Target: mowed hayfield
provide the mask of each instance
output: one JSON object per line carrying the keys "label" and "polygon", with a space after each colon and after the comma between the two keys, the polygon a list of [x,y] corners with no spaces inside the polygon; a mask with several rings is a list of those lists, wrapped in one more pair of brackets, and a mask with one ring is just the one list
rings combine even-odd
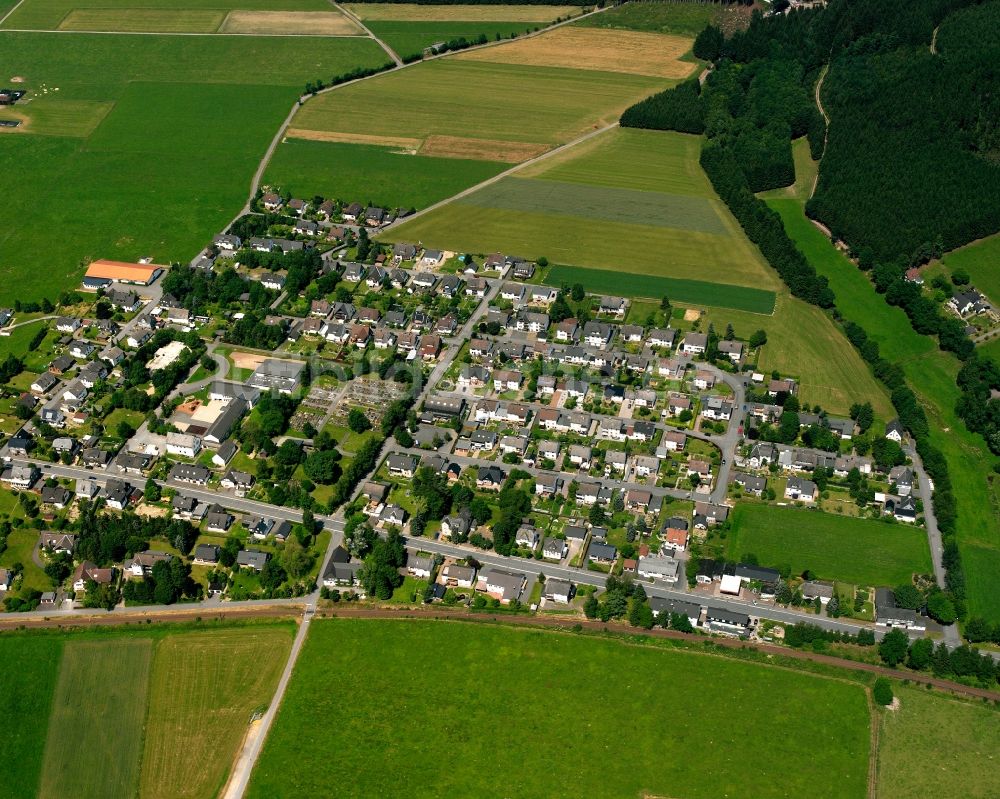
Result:
{"label": "mowed hayfield", "polygon": [[63,645],[62,641],[52,637],[28,639],[22,636],[0,636],[0,671],[3,675],[0,685],[0,710],[4,718],[3,747],[0,786],[0,798],[5,799],[17,799],[35,795],[41,774],[42,754],[45,747],[46,732]]}
{"label": "mowed hayfield", "polygon": [[1000,572],[1000,503],[995,486],[990,482],[991,464],[996,460],[988,451],[981,437],[970,433],[955,412],[959,391],[955,382],[959,367],[955,358],[938,350],[933,340],[914,331],[902,310],[888,305],[875,291],[867,277],[840,253],[819,230],[806,219],[801,202],[793,200],[773,200],[768,203],[781,214],[786,230],[819,273],[827,277],[837,297],[838,308],[845,318],[862,325],[879,344],[882,355],[902,366],[912,389],[916,392],[931,423],[931,441],[946,457],[958,509],[957,534],[967,586],[967,599],[971,616],[981,616],[1000,623],[1000,593],[995,590],[995,575]]}
{"label": "mowed hayfield", "polygon": [[900,703],[898,710],[881,710],[877,780],[877,796],[881,799],[910,799],[915,796],[932,796],[942,799],[989,799],[1000,795],[1000,770],[995,765],[1000,739],[1000,712],[992,706],[907,686],[893,686]]}
{"label": "mowed hayfield", "polygon": [[143,754],[139,796],[150,799],[205,799],[218,795],[248,726],[252,713],[268,706],[291,647],[292,637],[287,627],[263,627],[177,634],[161,640],[156,649],[150,677],[148,723]]}
{"label": "mowed hayfield", "polygon": [[21,129],[0,135],[0,160],[17,167],[0,173],[0,185],[8,199],[0,215],[0,303],[51,297],[75,285],[88,261],[97,258],[131,260],[148,255],[158,262],[188,261],[242,206],[259,159],[307,80],[386,62],[385,52],[366,39],[329,39],[22,33],[0,32],[0,74],[23,77],[32,99],[12,108],[30,119]]}
{"label": "mowed hayfield", "polygon": [[138,783],[150,666],[154,644],[150,638],[121,638],[109,641],[73,640],[65,644],[48,729],[39,794],[40,799],[126,797],[135,795]]}
{"label": "mowed hayfield", "polygon": [[363,35],[361,28],[323,0],[180,0],[166,4],[161,0],[25,0],[3,23],[4,29],[184,33],[211,33],[218,32],[262,34],[309,33],[328,35]]}
{"label": "mowed hayfield", "polygon": [[[314,621],[277,717],[254,772],[247,796],[257,798],[313,796],[364,797],[398,795],[402,783],[410,796],[498,795],[523,797],[589,796],[630,799],[640,796],[701,797],[735,796],[784,797],[813,793],[832,799],[864,796],[869,758],[869,714],[864,689],[857,684],[706,655],[553,632],[458,622],[335,619]],[[435,679],[413,681],[414,664],[434,663]],[[678,712],[678,691],[697,700],[697,712]],[[760,735],[762,717],[772,729],[795,729],[795,735]],[[705,768],[712,762],[753,763],[753,768]],[[316,690],[334,684],[339,690]]]}
{"label": "mowed hayfield", "polygon": [[497,37],[504,39],[523,34],[547,23],[532,23],[505,21],[405,21],[378,20],[365,22],[366,26],[378,37],[403,58],[421,55],[428,47],[435,44],[464,38],[468,41],[476,41],[480,35],[485,35],[489,41],[495,41]]}
{"label": "mowed hayfield", "polygon": [[865,585],[897,585],[910,582],[913,575],[930,573],[932,569],[926,533],[922,528],[900,523],[896,524],[797,508],[741,503],[734,510],[732,528],[727,538],[727,551],[730,558],[740,560],[754,554],[760,564],[775,568],[789,566],[793,575],[809,570],[819,578]]}
{"label": "mowed hayfield", "polygon": [[475,252],[503,251],[575,266],[777,290],[781,284],[716,195],[697,162],[701,144],[699,137],[663,132],[614,129],[583,144],[536,163],[515,174],[395,228],[388,234],[395,240],[421,240],[425,245]]}
{"label": "mowed hayfield", "polygon": [[153,629],[92,630],[68,635],[53,631],[17,633],[0,638],[0,665],[5,675],[0,691],[0,709],[5,710],[4,756],[0,770],[0,797],[78,797],[82,799],[117,797],[210,799],[219,794],[251,721],[251,715],[269,705],[292,644],[295,625],[281,622],[197,629],[168,625]]}
{"label": "mowed hayfield", "polygon": [[611,29],[564,26],[529,39],[519,40],[501,46],[478,49],[459,54],[456,59],[465,60],[519,64],[547,67],[577,68],[584,64],[588,69],[682,79],[692,74],[697,67],[694,62],[681,59],[690,51],[691,40],[688,36]]}
{"label": "mowed hayfield", "polygon": [[[349,202],[355,200],[388,207],[421,208],[451,196],[468,186],[486,180],[509,167],[506,163],[483,160],[433,157],[396,147],[313,141],[287,138],[280,143],[268,165],[264,178],[266,184],[280,187],[290,195],[337,197]],[[406,174],[406,180],[398,179],[401,172]]]}

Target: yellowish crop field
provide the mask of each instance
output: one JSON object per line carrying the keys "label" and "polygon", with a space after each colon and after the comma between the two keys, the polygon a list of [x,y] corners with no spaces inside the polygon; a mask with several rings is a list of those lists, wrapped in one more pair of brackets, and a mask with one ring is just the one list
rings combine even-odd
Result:
{"label": "yellowish crop field", "polygon": [[485,48],[458,55],[457,59],[538,66],[605,71],[679,79],[689,76],[698,66],[694,63],[679,60],[690,50],[691,40],[686,37],[654,33],[569,26],[560,28],[529,39],[518,40],[501,46]]}

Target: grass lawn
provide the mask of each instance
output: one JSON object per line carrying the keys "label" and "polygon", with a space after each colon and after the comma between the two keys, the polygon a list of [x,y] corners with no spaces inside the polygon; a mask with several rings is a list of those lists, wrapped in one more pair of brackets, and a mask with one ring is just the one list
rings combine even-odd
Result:
{"label": "grass lawn", "polygon": [[933,796],[942,799],[984,799],[1000,795],[1000,770],[989,764],[995,760],[1000,740],[1000,713],[993,707],[911,687],[896,685],[893,690],[901,702],[898,711],[881,711],[877,782],[877,795],[882,799],[906,799],[919,795]]}
{"label": "grass lawn", "polygon": [[995,306],[1000,303],[1000,233],[978,241],[944,255],[941,260],[950,273],[957,269],[964,269],[971,276],[971,284],[985,294]]}
{"label": "grass lawn", "polygon": [[139,411],[133,411],[123,408],[117,408],[109,414],[103,422],[105,428],[109,435],[116,436],[118,424],[124,421],[136,429],[140,426],[145,419],[145,414]]}
{"label": "grass lawn", "polygon": [[[24,86],[40,98],[17,108],[27,117],[21,132],[0,137],[0,160],[18,165],[17,191],[9,184],[0,227],[0,305],[50,296],[75,285],[87,261],[100,257],[128,260],[148,255],[161,263],[189,260],[233,215],[244,201],[250,179],[260,156],[307,80],[383,63],[386,54],[370,40],[284,37],[225,37],[22,33],[0,32],[0,73],[25,76]],[[41,135],[53,117],[58,116],[58,135]],[[27,216],[36,221],[30,226],[15,223]]]}
{"label": "grass lawn", "polygon": [[716,195],[698,163],[701,138],[682,134],[616,129],[432,212],[391,230],[393,240],[419,240],[430,246],[473,252],[511,252],[534,258],[544,256],[556,263],[657,277],[735,284],[760,290],[781,289],[781,284]]}
{"label": "grass lawn", "polygon": [[960,395],[955,380],[959,366],[955,358],[938,350],[933,340],[914,331],[902,310],[890,306],[877,294],[865,275],[846,259],[805,217],[799,201],[781,200],[768,203],[782,215],[786,230],[820,274],[827,276],[836,295],[838,307],[845,318],[860,323],[879,344],[882,355],[901,365],[913,390],[917,393],[931,423],[931,441],[946,457],[958,506],[957,536],[966,575],[968,604],[971,616],[981,615],[995,622],[1000,621],[1000,594],[994,590],[994,576],[1000,569],[1000,505],[989,481],[990,467],[995,459],[987,450],[981,437],[971,434],[957,416],[954,409]]}
{"label": "grass lawn", "polygon": [[85,799],[136,795],[138,784],[149,673],[153,648],[151,639],[119,638],[106,640],[71,640],[66,642],[49,723],[39,795],[42,799],[72,796]]}
{"label": "grass lawn", "polygon": [[[406,793],[417,796],[470,795],[495,792],[500,779],[505,795],[523,797],[598,795],[609,798],[651,795],[695,798],[722,796],[788,797],[807,791],[831,798],[864,795],[869,755],[869,714],[863,689],[858,685],[716,657],[565,634],[454,622],[315,620],[288,691],[254,773],[248,797],[321,796],[389,796],[398,792],[400,775],[406,774]],[[435,662],[438,677],[411,688],[413,663]],[[698,713],[676,713],[677,685],[698,698]],[[761,717],[776,726],[796,728],[796,735],[759,736]],[[752,769],[704,768],[704,763],[719,760],[755,763]],[[594,700],[594,685],[615,686],[607,701]],[[623,717],[629,720],[628,746],[610,744],[621,739]],[[316,691],[317,685],[340,684],[340,692]]]}
{"label": "grass lawn", "polygon": [[[290,195],[311,197],[317,194],[346,200],[359,199],[387,207],[422,208],[451,196],[471,185],[479,183],[506,169],[510,165],[500,162],[424,156],[396,148],[369,145],[287,139],[278,146],[267,168],[264,180],[269,184],[279,186]],[[405,173],[406,179],[400,180],[400,173]]]}
{"label": "grass lawn", "polygon": [[18,593],[33,589],[43,592],[53,589],[52,582],[41,568],[37,566],[32,559],[32,552],[39,539],[39,530],[29,527],[12,530],[7,539],[7,548],[0,557],[0,565],[7,567],[20,562],[24,568]]}
{"label": "grass lawn", "polygon": [[189,632],[165,637],[156,647],[150,679],[149,706],[139,794],[146,799],[213,798],[222,787],[254,711],[268,706],[291,647],[293,626],[287,625]]}
{"label": "grass lawn", "polygon": [[715,5],[689,2],[645,2],[626,4],[586,18],[574,24],[584,27],[609,28],[690,36],[694,38],[709,24],[715,20],[719,12]]}
{"label": "grass lawn", "polygon": [[865,585],[897,585],[909,581],[914,573],[927,574],[932,570],[926,534],[923,529],[903,524],[892,524],[796,508],[749,504],[738,504],[733,515],[733,525],[726,542],[729,557],[737,561],[749,554],[755,555],[761,564],[772,567],[789,566],[792,574],[799,574],[808,569],[820,578],[837,580]]}
{"label": "grass lawn", "polygon": [[3,741],[3,779],[0,783],[0,798],[5,799],[16,799],[37,794],[40,777],[47,725],[63,647],[62,641],[53,637],[28,638],[19,636],[0,638],[0,671],[4,676],[0,684],[0,706],[5,722]]}
{"label": "grass lawn", "polygon": [[423,603],[423,593],[427,586],[428,582],[426,579],[420,579],[407,575],[401,585],[395,589],[389,602],[395,604],[401,604],[410,605]]}

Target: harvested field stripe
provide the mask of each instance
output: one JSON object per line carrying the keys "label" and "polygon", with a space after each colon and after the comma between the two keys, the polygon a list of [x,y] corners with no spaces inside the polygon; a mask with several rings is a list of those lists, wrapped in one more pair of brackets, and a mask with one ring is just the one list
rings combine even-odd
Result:
{"label": "harvested field stripe", "polygon": [[478,160],[497,161],[508,163],[519,163],[544,153],[550,146],[543,143],[512,142],[499,140],[457,137],[442,135],[431,135],[425,139],[419,151],[420,155]]}
{"label": "harvested field stripe", "polygon": [[285,133],[288,138],[337,143],[360,144],[400,148],[414,151],[421,147],[423,140],[418,138],[367,135],[358,133],[348,133],[302,129],[293,127],[289,127]]}
{"label": "harvested field stripe", "polygon": [[588,292],[613,294],[636,298],[658,299],[665,295],[678,302],[694,305],[702,305],[746,311],[759,314],[770,314],[774,311],[776,292],[747,287],[678,278],[660,277],[652,275],[563,265],[553,265],[543,280],[545,284],[559,287],[565,283],[582,283]]}
{"label": "harvested field stripe", "polygon": [[65,647],[49,725],[39,796],[43,799],[92,799],[135,796],[137,789],[152,649],[152,640],[130,638],[98,641],[69,641]]}

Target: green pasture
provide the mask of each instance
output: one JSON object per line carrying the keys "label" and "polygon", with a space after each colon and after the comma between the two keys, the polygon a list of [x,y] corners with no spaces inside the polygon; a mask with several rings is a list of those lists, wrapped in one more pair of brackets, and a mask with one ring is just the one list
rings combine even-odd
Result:
{"label": "green pasture", "polygon": [[529,23],[518,21],[439,21],[379,20],[377,21],[365,21],[365,25],[399,55],[403,57],[422,54],[425,49],[433,44],[464,38],[469,41],[474,41],[482,34],[486,35],[489,41],[494,41],[497,37],[508,38],[513,34],[521,35],[537,27],[544,27],[546,23]]}
{"label": "green pasture", "polygon": [[216,31],[228,12],[234,10],[309,11],[333,11],[332,7],[323,0],[173,0],[169,3],[159,0],[25,0],[2,26],[8,29],[55,30],[64,25],[73,30],[89,19],[95,23],[103,17],[110,26],[102,29],[126,32],[135,31],[174,32],[211,32]]}
{"label": "green pasture", "polygon": [[[503,795],[520,797],[591,796],[631,798],[642,795],[697,797],[737,796],[782,797],[812,791],[827,797],[859,797],[865,790],[869,752],[869,715],[864,691],[859,685],[732,660],[590,637],[458,622],[314,620],[288,690],[252,778],[248,797],[336,796],[385,796],[395,794],[404,774],[407,794],[418,796],[495,794],[500,780]],[[435,662],[436,679],[413,684],[413,664]],[[677,687],[698,700],[696,713],[677,713]],[[705,768],[706,762],[751,762],[753,769]],[[795,728],[795,735],[759,735],[762,718],[774,729]],[[627,719],[628,734],[622,738],[622,719]],[[335,683],[340,691],[316,690]]]}
{"label": "green pasture", "polygon": [[429,157],[380,146],[286,139],[276,149],[265,174],[265,182],[297,196],[324,196],[372,203],[386,207],[423,208],[485,180],[508,168],[509,164],[479,160]]}
{"label": "green pasture", "polygon": [[776,295],[773,291],[694,280],[689,280],[626,272],[559,265],[554,265],[547,273],[544,280],[546,284],[558,287],[567,284],[582,283],[588,292],[623,296],[655,299],[667,296],[671,301],[698,306],[707,305],[725,309],[735,309],[757,314],[771,314],[775,306]]}
{"label": "green pasture", "polygon": [[896,585],[909,582],[914,574],[930,573],[932,569],[926,533],[922,528],[901,523],[895,524],[811,510],[769,505],[739,504],[734,512],[732,528],[726,540],[728,556],[739,561],[752,553],[762,565],[777,568],[788,565],[793,575],[809,570],[820,578],[864,585]]}
{"label": "green pasture", "polygon": [[786,230],[820,274],[826,275],[837,297],[837,305],[844,318],[862,325],[879,344],[882,355],[902,366],[911,387],[918,395],[931,423],[931,441],[946,456],[958,508],[957,534],[966,574],[968,601],[971,616],[982,615],[994,621],[1000,620],[1000,603],[994,589],[994,578],[1000,565],[1000,504],[989,481],[990,465],[994,459],[988,452],[981,437],[970,433],[954,410],[960,395],[955,381],[959,366],[955,358],[938,350],[932,338],[915,333],[902,309],[889,306],[875,291],[867,277],[833,246],[825,236],[805,218],[800,201],[776,200],[768,203],[781,214]]}
{"label": "green pasture", "polygon": [[1000,795],[1000,770],[990,765],[1000,744],[1000,714],[995,707],[911,686],[894,685],[894,692],[899,701],[899,708],[881,710],[877,775],[877,796],[881,799],[906,799],[918,795],[934,796],[943,799],[982,799]]}
{"label": "green pasture", "polygon": [[4,675],[0,683],[0,707],[4,720],[2,771],[3,778],[0,782],[0,798],[15,799],[36,795],[41,775],[47,723],[50,714],[62,650],[62,641],[52,638],[0,637],[0,670]]}
{"label": "green pasture", "polygon": [[618,29],[689,36],[694,38],[709,24],[715,21],[720,12],[718,8],[712,4],[671,0],[664,2],[658,0],[657,2],[638,2],[628,3],[581,20],[573,24],[586,27]]}
{"label": "green pasture", "polygon": [[941,260],[950,275],[954,270],[963,269],[970,275],[972,285],[986,295],[995,304],[1000,303],[1000,233],[945,254]]}
{"label": "green pasture", "polygon": [[[301,40],[289,37],[206,37],[20,33],[0,32],[0,73],[25,76],[25,87],[49,93],[18,108],[31,115],[35,106],[51,117],[39,119],[39,129],[51,124],[59,104],[68,104],[67,116],[80,125],[70,137],[18,133],[0,136],[0,160],[18,167],[3,172],[0,183],[9,199],[0,215],[0,304],[49,296],[75,285],[87,262],[100,257],[127,260],[149,255],[159,262],[188,261],[239,210],[260,157],[306,80],[384,61],[384,53],[371,41],[347,39]],[[97,125],[81,108],[102,114]]]}

